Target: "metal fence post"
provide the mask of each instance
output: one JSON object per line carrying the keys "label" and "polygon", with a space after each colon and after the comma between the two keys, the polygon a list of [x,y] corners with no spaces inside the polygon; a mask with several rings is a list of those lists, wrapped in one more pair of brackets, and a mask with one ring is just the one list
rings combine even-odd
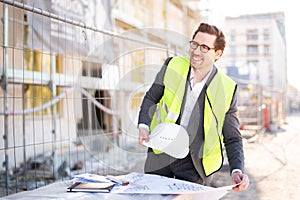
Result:
{"label": "metal fence post", "polygon": [[8,60],[9,62],[8,55],[8,19],[8,8],[6,4],[3,4],[4,13],[3,16],[4,16],[3,23],[4,23],[3,28],[3,34],[4,60],[3,73],[1,78],[3,82],[2,81],[3,85],[2,85],[4,92],[4,134],[3,136],[5,148],[5,162],[6,174],[5,172],[6,178],[5,177],[6,186],[6,193],[8,196],[9,182],[9,153],[8,148],[9,150],[8,135],[8,98],[7,83],[8,85],[7,76],[7,72],[9,65]]}

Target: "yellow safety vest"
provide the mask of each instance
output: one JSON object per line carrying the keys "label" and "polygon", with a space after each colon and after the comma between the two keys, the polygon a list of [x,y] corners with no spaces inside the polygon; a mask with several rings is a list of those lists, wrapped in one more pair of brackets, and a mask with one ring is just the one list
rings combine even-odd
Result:
{"label": "yellow safety vest", "polygon": [[[207,88],[206,93],[204,108],[204,143],[202,161],[203,168],[206,176],[208,176],[217,171],[221,168],[223,163],[222,146],[223,138],[222,133],[222,129],[226,112],[228,111],[230,106],[236,85],[234,81],[224,74],[219,71],[212,80]],[[167,122],[176,123],[179,116],[183,99],[185,92],[186,83],[190,65],[189,58],[185,57],[173,57],[168,64],[163,81],[165,87],[163,96],[157,106],[157,108],[152,118],[150,129],[151,132],[157,124]],[[153,149],[154,153],[158,154],[163,152]]]}

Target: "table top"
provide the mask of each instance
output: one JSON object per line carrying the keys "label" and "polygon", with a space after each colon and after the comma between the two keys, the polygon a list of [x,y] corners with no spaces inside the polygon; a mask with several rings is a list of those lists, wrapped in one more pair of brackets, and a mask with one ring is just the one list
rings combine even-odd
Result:
{"label": "table top", "polygon": [[170,195],[148,194],[122,194],[102,193],[98,193],[76,192],[67,192],[67,189],[72,183],[71,179],[70,181],[65,181],[53,183],[43,187],[34,190],[21,192],[0,198],[4,200],[14,200],[18,199],[27,200],[55,199],[70,199],[74,200],[74,199],[78,200],[83,199],[99,199],[120,200],[154,200],[152,199],[161,200],[167,200],[174,199],[181,195]]}
{"label": "table top", "polygon": [[[155,175],[132,173],[123,176],[124,180],[130,181],[128,186],[115,186],[112,191],[108,193],[92,192],[68,192],[68,187],[71,186],[74,180],[69,180],[57,182],[48,185],[34,190],[21,192],[0,198],[4,200],[12,200],[20,199],[24,200],[59,199],[65,200],[70,199],[74,199],[78,200],[85,199],[98,199],[121,200],[169,200],[173,199],[180,200],[190,200],[197,199],[212,200],[219,199],[227,193],[227,191],[233,186],[227,186],[218,188],[214,188],[200,185],[198,184],[176,179]],[[88,174],[87,178],[91,177]],[[141,189],[141,184],[144,186]]]}

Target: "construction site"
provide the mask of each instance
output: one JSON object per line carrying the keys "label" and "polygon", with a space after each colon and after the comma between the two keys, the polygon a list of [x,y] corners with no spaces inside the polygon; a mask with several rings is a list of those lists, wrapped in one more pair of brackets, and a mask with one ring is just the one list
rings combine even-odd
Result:
{"label": "construction site", "polygon": [[[0,1],[1,30],[0,44],[0,128],[3,138],[0,142],[0,196],[5,196],[42,187],[58,181],[70,180],[76,174],[87,173],[120,175],[131,172],[142,172],[147,149],[138,144],[138,136],[137,123],[139,108],[144,95],[150,86],[165,59],[171,56],[188,56],[188,42],[194,28],[201,19],[199,9],[176,0],[162,1],[157,5],[144,1],[133,1],[132,6],[115,1],[103,1],[99,3],[86,3],[76,0],[69,12],[64,11],[64,1]],[[239,112],[240,128],[244,138],[256,143],[267,134],[279,133],[287,124],[287,115],[300,112],[300,96],[298,91],[285,85],[281,89],[271,84],[267,86],[259,81],[262,77],[250,80],[232,76],[240,86],[239,91]],[[158,28],[143,28],[150,23],[152,14],[148,9],[160,7],[162,14],[155,19]],[[144,11],[148,17],[142,24],[132,16],[124,16],[124,9],[141,16]],[[180,27],[187,32],[177,32],[169,28],[177,21],[182,22]],[[230,71],[220,60],[221,70]],[[172,15],[173,20],[167,19],[165,15]],[[276,83],[276,76],[271,76],[272,81]],[[215,182],[216,186],[223,183]],[[138,3],[139,9],[134,8]]]}

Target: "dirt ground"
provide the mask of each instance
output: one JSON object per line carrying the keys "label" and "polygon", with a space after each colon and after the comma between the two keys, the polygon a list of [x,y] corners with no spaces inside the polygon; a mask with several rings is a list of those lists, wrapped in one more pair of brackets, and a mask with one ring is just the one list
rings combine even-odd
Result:
{"label": "dirt ground", "polygon": [[[250,180],[250,186],[245,192],[239,192],[231,191],[222,198],[222,200],[231,200],[236,199],[251,200],[255,199],[262,200],[266,200],[289,199],[289,200],[300,199],[300,192],[299,188],[300,184],[300,114],[295,114],[286,118],[286,123],[280,126],[277,131],[260,133],[251,138],[244,139],[245,161],[245,168]],[[224,166],[215,176],[214,186],[220,186],[232,184],[229,175],[228,166]]]}

